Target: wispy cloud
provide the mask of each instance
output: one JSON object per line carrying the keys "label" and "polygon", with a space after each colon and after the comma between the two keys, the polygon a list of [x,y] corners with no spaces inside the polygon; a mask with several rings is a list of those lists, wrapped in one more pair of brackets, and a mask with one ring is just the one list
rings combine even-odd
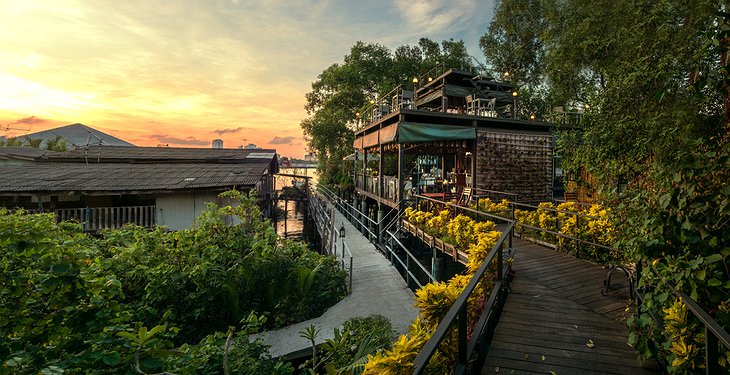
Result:
{"label": "wispy cloud", "polygon": [[210,142],[203,140],[198,139],[191,136],[183,138],[176,137],[165,134],[154,134],[147,137],[154,140],[158,143],[165,143],[177,145],[181,145],[200,146],[208,145]]}
{"label": "wispy cloud", "polygon": [[267,143],[271,144],[282,145],[288,144],[292,144],[294,137],[281,137],[275,136],[272,140]]}
{"label": "wispy cloud", "polygon": [[27,117],[11,122],[11,125],[20,124],[26,124],[30,125],[37,124],[42,124],[50,122],[50,120],[39,118],[35,116],[29,116],[31,117]]}
{"label": "wispy cloud", "polygon": [[236,133],[240,132],[246,128],[242,127],[236,127],[238,128],[233,128],[217,129],[212,132],[216,133],[220,135]]}

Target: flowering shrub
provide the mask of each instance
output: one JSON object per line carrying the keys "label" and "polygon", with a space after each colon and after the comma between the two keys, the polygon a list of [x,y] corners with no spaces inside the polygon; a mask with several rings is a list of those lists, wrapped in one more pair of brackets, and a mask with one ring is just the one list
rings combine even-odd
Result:
{"label": "flowering shrub", "polygon": [[[538,204],[538,209],[533,211],[515,210],[515,219],[521,224],[559,233],[586,241],[608,246],[613,246],[617,237],[617,230],[613,222],[613,215],[611,210],[596,204],[587,208],[575,202],[566,202],[556,206],[548,201]],[[560,250],[576,254],[576,256],[604,263],[614,262],[620,254],[611,253],[606,249],[536,230],[530,229],[518,224],[517,229],[525,236],[553,244]],[[563,212],[555,212],[550,209],[555,209]],[[572,212],[580,215],[570,214]]]}
{"label": "flowering shrub", "polygon": [[509,211],[509,200],[504,199],[499,203],[492,202],[490,198],[484,198],[478,200],[476,207],[477,210],[484,212],[494,212]]}
{"label": "flowering shrub", "polygon": [[476,240],[474,233],[474,226],[475,222],[469,217],[462,215],[458,215],[448,223],[447,228],[448,237],[455,246],[460,249],[465,249]]}
{"label": "flowering shrub", "polygon": [[434,216],[429,220],[427,221],[426,226],[429,233],[438,237],[445,237],[448,235],[447,226],[450,220],[450,212],[447,210],[441,210],[438,215]]}
{"label": "flowering shrub", "polygon": [[[459,215],[451,220],[449,210],[443,210],[428,220],[424,230],[433,235],[440,236],[468,254],[468,260],[465,274],[457,275],[445,282],[434,282],[425,285],[416,292],[415,305],[419,310],[419,317],[412,323],[408,335],[402,335],[393,345],[392,349],[369,356],[363,374],[409,374],[413,372],[413,363],[418,354],[472,278],[502,234],[493,230],[496,225],[492,222],[476,222],[467,216]],[[452,330],[443,341],[430,361],[426,373],[437,374],[451,373],[457,358],[456,330]],[[470,337],[473,328],[486,303],[489,292],[495,285],[494,266],[482,279],[469,299],[468,304],[469,329],[467,333]],[[407,209],[405,214],[407,220],[413,223],[429,215],[417,210]]]}

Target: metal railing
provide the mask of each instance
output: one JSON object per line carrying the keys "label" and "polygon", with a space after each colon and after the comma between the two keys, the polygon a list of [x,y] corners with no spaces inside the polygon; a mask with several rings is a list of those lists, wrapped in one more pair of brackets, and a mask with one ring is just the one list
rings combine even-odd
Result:
{"label": "metal railing", "polygon": [[499,199],[507,199],[511,201],[516,201],[519,199],[519,195],[516,193],[505,192],[493,190],[477,188],[472,188],[473,191],[478,198],[489,198],[490,200]]}
{"label": "metal railing", "polygon": [[84,230],[91,232],[105,229],[120,228],[127,224],[135,224],[149,229],[154,227],[156,223],[156,206],[152,205],[148,206],[105,207],[79,208],[73,208],[57,209],[52,212],[56,213],[58,221],[76,220],[84,226]]}
{"label": "metal railing", "polygon": [[[483,263],[475,273],[471,280],[449,310],[444,318],[439,324],[431,337],[420,352],[414,362],[415,368],[414,374],[420,374],[424,373],[429,362],[441,343],[448,335],[452,326],[456,324],[458,333],[457,362],[454,374],[462,374],[466,372],[470,361],[482,342],[489,339],[497,322],[506,298],[510,272],[508,267],[504,268],[504,242],[511,238],[512,231],[515,223],[511,222],[493,247]],[[467,333],[469,329],[468,312],[468,302],[481,280],[488,275],[488,268],[493,261],[497,261],[496,272],[496,281],[483,310],[474,326],[473,333],[471,339],[467,340]]]}
{"label": "metal railing", "polygon": [[[691,313],[701,322],[704,327],[705,365],[705,373],[709,375],[723,373],[727,371],[720,366],[720,357],[719,344],[721,343],[726,350],[730,350],[730,334],[695,301],[685,293],[671,285],[669,281],[663,276],[659,272],[654,266],[649,265],[652,272],[657,275],[659,280],[670,290],[675,297],[681,299]],[[663,319],[655,314],[650,312],[649,314],[659,327],[664,327]],[[636,293],[637,305],[642,305],[644,298],[644,294],[637,290]],[[640,277],[641,273],[639,268],[637,275],[637,289],[639,288]]]}
{"label": "metal railing", "polygon": [[[385,231],[386,234],[389,238],[385,242],[386,255],[392,264],[396,264],[396,262],[402,266],[404,270],[404,277],[406,280],[406,285],[411,286],[411,279],[420,289],[423,285],[419,280],[411,271],[411,264],[415,264],[422,273],[427,276],[429,282],[436,282],[434,275],[425,268],[421,263],[402,243],[398,238],[396,232],[390,231]],[[405,261],[398,255],[396,246],[394,244],[405,253]]]}
{"label": "metal railing", "polygon": [[347,271],[349,280],[348,285],[348,294],[352,293],[353,283],[353,256],[349,247],[347,243],[344,238],[340,238],[341,242],[339,250],[337,244],[339,235],[335,229],[334,234],[333,253],[338,259],[339,263],[343,270]]}

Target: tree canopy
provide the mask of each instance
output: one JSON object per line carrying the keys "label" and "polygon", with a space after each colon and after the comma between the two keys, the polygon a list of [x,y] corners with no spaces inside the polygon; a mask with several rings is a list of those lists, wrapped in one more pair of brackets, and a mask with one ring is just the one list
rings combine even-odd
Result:
{"label": "tree canopy", "polygon": [[[594,189],[619,212],[619,234],[616,245],[631,253],[636,261],[652,265],[644,268],[641,287],[649,290],[635,317],[629,320],[634,330],[629,340],[644,358],[650,355],[648,342],[653,339],[660,343],[659,352],[673,372],[690,371],[702,361],[702,345],[696,345],[702,332],[691,318],[677,319],[682,310],[659,280],[664,276],[696,300],[725,327],[730,326],[730,236],[726,226],[730,219],[730,154],[728,120],[729,99],[728,54],[730,27],[726,4],[710,0],[696,1],[666,0],[650,1],[504,0],[497,7],[494,20],[480,42],[488,60],[497,68],[512,71],[514,78],[537,94],[543,116],[557,120],[553,108],[584,112],[576,129],[565,127],[556,133],[564,167],[575,178],[586,172],[595,179]],[[669,343],[653,322],[648,313],[665,318],[666,332],[672,337]],[[628,186],[617,189],[623,180]]]}
{"label": "tree canopy", "polygon": [[443,70],[450,68],[472,69],[472,58],[468,53],[463,41],[445,40],[440,44],[427,38],[421,38],[417,45],[402,45],[392,51],[383,45],[358,41],[340,63],[335,63],[325,69],[312,84],[312,90],[306,94],[306,108],[308,116],[301,124],[310,150],[319,156],[321,180],[326,183],[337,172],[341,158],[353,152],[352,146],[354,126],[358,120],[357,114],[367,106],[370,100],[381,97],[400,85],[410,87],[412,78],[428,74],[437,75]]}

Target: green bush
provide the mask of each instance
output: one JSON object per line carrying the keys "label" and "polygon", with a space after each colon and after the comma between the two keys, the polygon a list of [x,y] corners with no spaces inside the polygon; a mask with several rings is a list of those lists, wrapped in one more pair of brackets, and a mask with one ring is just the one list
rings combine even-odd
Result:
{"label": "green bush", "polygon": [[[150,231],[132,226],[104,232],[100,238],[93,238],[83,233],[81,226],[74,223],[58,223],[52,214],[31,215],[0,209],[0,362],[0,374],[50,372],[88,373],[92,369],[97,372],[132,373],[137,357],[141,371],[150,372],[175,369],[211,368],[210,372],[220,373],[223,333],[259,315],[255,328],[273,328],[318,316],[346,294],[345,272],[339,269],[335,260],[309,251],[305,244],[279,239],[269,222],[260,220],[260,212],[253,197],[241,197],[232,192],[229,197],[240,199],[240,205],[219,207],[211,204],[191,229],[170,233],[161,228]],[[244,333],[233,338],[238,343],[231,353],[230,364],[245,373],[290,371],[286,366],[266,358],[265,347],[259,343],[248,343]],[[131,338],[148,330],[156,336],[142,346]],[[191,370],[186,373],[209,373]]]}

